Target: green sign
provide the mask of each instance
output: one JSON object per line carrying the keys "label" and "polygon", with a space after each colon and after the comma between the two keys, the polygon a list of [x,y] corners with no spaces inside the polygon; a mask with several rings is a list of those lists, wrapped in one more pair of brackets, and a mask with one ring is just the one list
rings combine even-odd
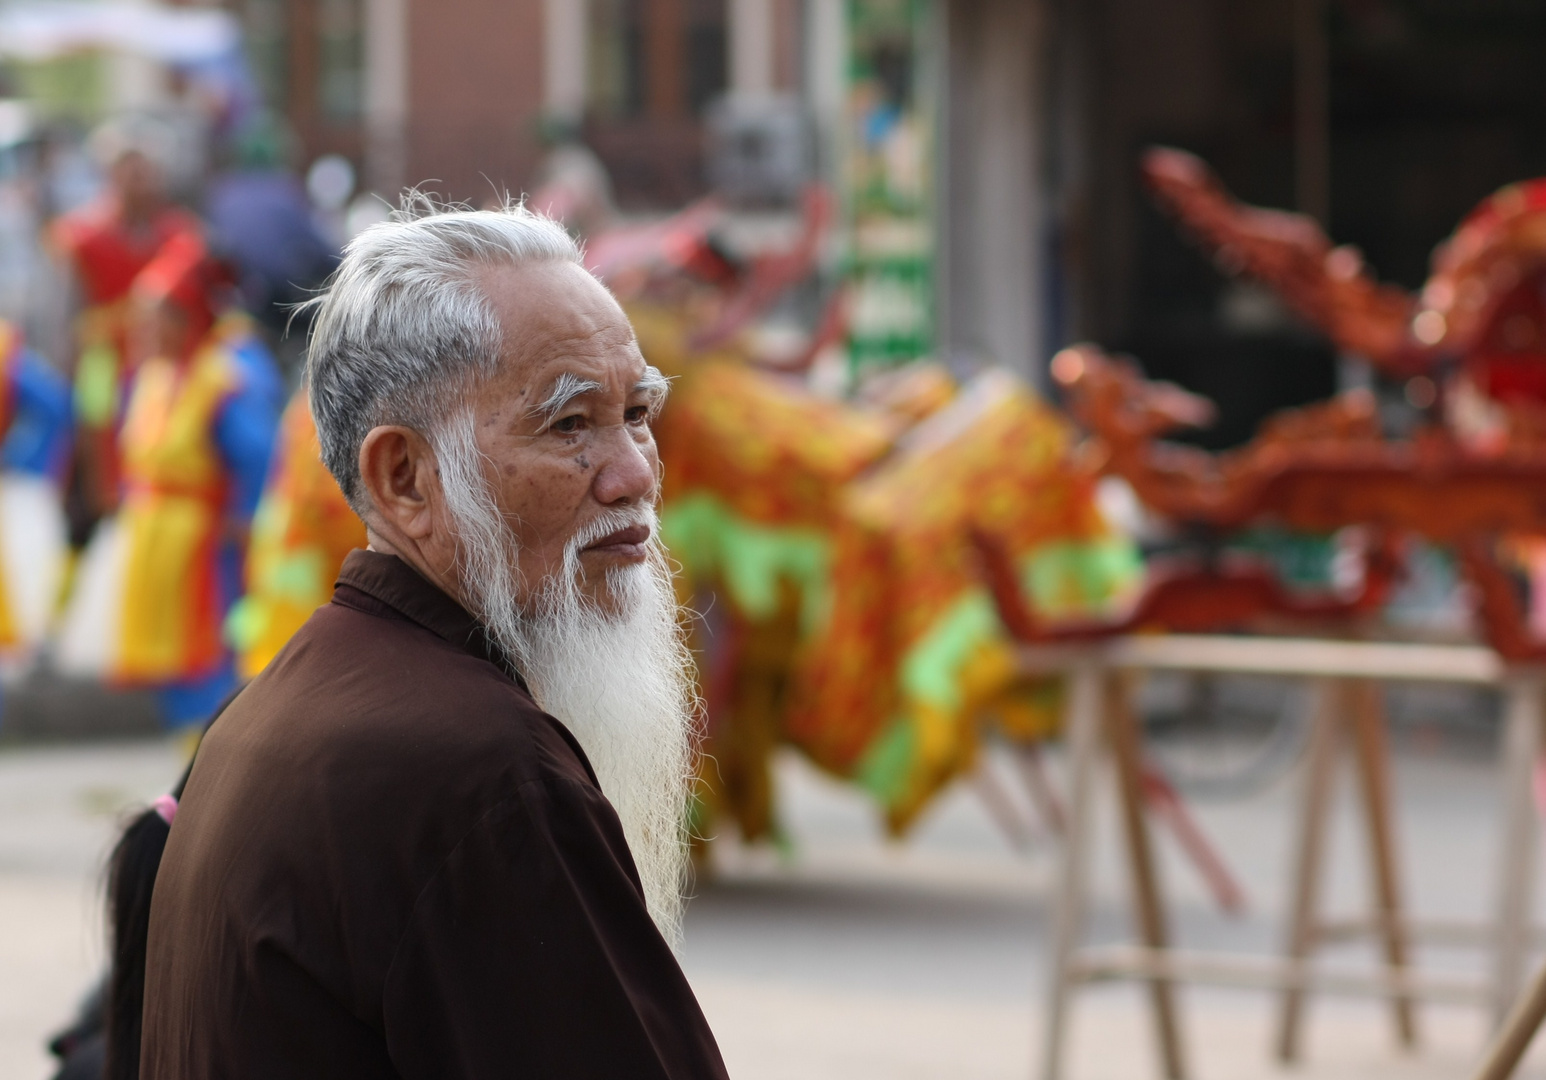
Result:
{"label": "green sign", "polygon": [[934,185],[933,166],[936,120],[929,90],[933,59],[927,47],[931,0],[847,0],[849,55],[845,187],[850,220],[850,271],[853,290],[850,336],[851,359],[856,369],[876,365],[893,365],[932,356],[934,349]]}

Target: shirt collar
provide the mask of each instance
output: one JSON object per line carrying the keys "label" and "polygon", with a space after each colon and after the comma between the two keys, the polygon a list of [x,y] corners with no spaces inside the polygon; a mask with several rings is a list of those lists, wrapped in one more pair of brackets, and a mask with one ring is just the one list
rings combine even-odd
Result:
{"label": "shirt collar", "polygon": [[479,658],[494,664],[525,688],[525,682],[492,641],[481,623],[457,601],[396,555],[358,549],[346,556],[335,585],[346,594],[335,593],[335,600],[351,606],[346,590],[355,590]]}

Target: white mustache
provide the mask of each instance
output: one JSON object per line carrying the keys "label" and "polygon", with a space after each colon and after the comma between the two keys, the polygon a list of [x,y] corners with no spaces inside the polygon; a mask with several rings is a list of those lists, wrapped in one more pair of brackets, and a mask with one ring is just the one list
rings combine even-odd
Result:
{"label": "white mustache", "polygon": [[623,529],[639,526],[649,529],[651,544],[658,538],[658,515],[652,505],[643,504],[635,506],[605,510],[583,526],[566,542],[566,554],[574,555],[600,540]]}

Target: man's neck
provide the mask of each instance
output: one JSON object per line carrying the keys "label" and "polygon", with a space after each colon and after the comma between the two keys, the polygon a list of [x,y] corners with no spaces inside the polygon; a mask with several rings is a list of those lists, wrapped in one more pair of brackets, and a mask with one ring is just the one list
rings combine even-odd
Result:
{"label": "man's neck", "polygon": [[395,556],[405,562],[424,578],[466,608],[466,601],[451,569],[440,570],[433,566],[418,547],[410,541],[404,542],[395,542],[371,525],[367,523],[367,550]]}
{"label": "man's neck", "polygon": [[117,206],[118,218],[122,226],[130,232],[143,232],[152,226],[161,208],[158,202],[142,199],[127,199],[116,195],[115,200]]}

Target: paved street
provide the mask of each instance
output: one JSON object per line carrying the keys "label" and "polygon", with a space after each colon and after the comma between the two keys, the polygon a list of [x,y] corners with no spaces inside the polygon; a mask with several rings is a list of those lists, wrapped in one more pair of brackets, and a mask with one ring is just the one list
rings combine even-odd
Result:
{"label": "paved street", "polygon": [[[1032,1074],[1053,848],[1045,843],[1028,857],[1010,852],[968,789],[943,799],[905,846],[884,843],[863,800],[790,758],[779,765],[792,850],[785,856],[722,845],[714,880],[703,883],[689,913],[685,962],[737,1080],[1021,1079]],[[99,884],[101,861],[122,810],[163,790],[178,771],[179,751],[166,742],[0,750],[0,1076],[22,1080],[48,1075],[43,1036],[62,1022],[101,964]],[[1189,991],[1182,1000],[1192,1062],[1201,1080],[1288,1076],[1317,1080],[1463,1080],[1486,1034],[1480,1014],[1468,1009],[1424,1009],[1420,1016],[1424,1048],[1410,1057],[1394,1051],[1387,1015],[1374,1004],[1324,998],[1310,1007],[1306,1067],[1282,1073],[1268,1062],[1273,1001],[1255,992]],[[1408,754],[1399,765],[1406,880],[1418,911],[1427,916],[1480,917],[1489,908],[1493,875],[1492,827],[1495,796],[1486,759],[1446,763]],[[1189,946],[1269,949],[1276,941],[1292,783],[1247,801],[1200,807],[1200,815],[1247,886],[1253,906],[1245,918],[1231,924],[1217,916],[1194,874],[1166,846],[1163,870],[1175,899],[1179,938]],[[1070,1080],[1156,1077],[1151,1034],[1137,989],[1102,987],[1079,998],[1070,1043]],[[1099,894],[1090,933],[1113,940],[1127,931],[1118,898],[1122,884],[1109,820],[1103,823]],[[1330,906],[1356,913],[1365,897],[1358,833],[1344,820],[1338,831]],[[1441,952],[1422,960],[1477,971],[1475,955]],[[1356,949],[1335,959],[1356,964]]]}

